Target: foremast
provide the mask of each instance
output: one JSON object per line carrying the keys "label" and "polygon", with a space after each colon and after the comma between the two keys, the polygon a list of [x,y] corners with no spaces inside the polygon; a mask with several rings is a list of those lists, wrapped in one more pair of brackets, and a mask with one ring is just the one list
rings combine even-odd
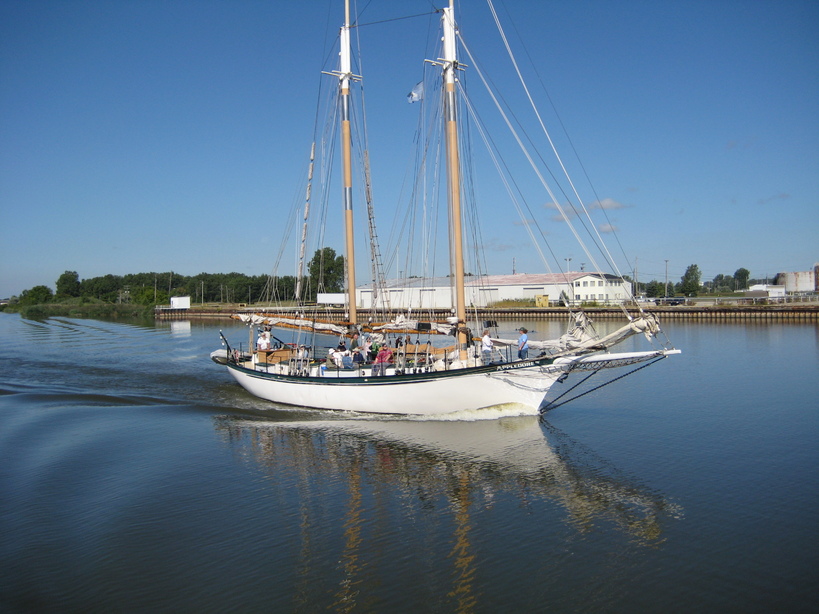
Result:
{"label": "foremast", "polygon": [[466,359],[468,342],[466,329],[465,284],[464,258],[463,253],[459,150],[457,120],[456,75],[458,68],[456,40],[456,28],[454,14],[454,0],[450,0],[450,6],[442,9],[443,49],[443,70],[444,114],[446,141],[448,202],[450,219],[452,270],[454,281],[454,295],[458,330],[457,337],[461,361]]}

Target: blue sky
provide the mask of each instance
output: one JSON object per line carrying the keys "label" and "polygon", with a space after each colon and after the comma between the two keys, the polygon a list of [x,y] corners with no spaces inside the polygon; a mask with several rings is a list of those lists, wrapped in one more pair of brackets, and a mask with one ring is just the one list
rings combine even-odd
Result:
{"label": "blue sky", "polygon": [[[52,286],[63,270],[76,270],[81,277],[153,271],[270,273],[279,240],[278,223],[305,191],[302,178],[313,132],[317,88],[340,23],[340,2],[182,1],[4,1],[0,6],[0,297],[40,284]],[[508,29],[523,38],[600,199],[617,205],[606,211],[628,258],[623,273],[637,264],[641,281],[665,276],[677,281],[689,264],[698,264],[705,280],[744,267],[755,277],[811,268],[819,255],[819,4],[813,1],[592,1],[554,2],[496,1]],[[428,17],[360,28],[369,119],[373,178],[381,228],[390,227],[415,125],[414,105],[406,104],[406,93],[420,79]],[[482,228],[491,273],[531,272],[544,270],[499,195],[498,215]],[[459,6],[462,34],[473,50],[494,31],[485,2],[477,0]],[[429,2],[393,1],[366,4],[361,23],[426,12]],[[573,270],[585,259],[579,249],[554,238],[558,259],[571,257]],[[545,221],[551,217],[545,197],[537,205]],[[549,237],[560,235],[560,222],[552,222]]]}

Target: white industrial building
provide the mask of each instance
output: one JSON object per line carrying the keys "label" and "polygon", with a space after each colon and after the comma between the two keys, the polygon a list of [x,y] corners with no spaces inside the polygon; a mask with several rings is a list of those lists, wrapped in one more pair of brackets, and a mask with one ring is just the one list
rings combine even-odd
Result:
{"label": "white industrial building", "polygon": [[777,298],[785,298],[786,294],[786,287],[781,285],[761,284],[756,284],[749,287],[748,290],[744,291],[746,297],[756,298],[754,297]]}
{"label": "white industrial building", "polygon": [[[467,277],[465,290],[467,306],[485,307],[503,300],[532,299],[539,297],[548,297],[548,301],[556,304],[562,300],[575,304],[586,302],[596,302],[600,304],[617,304],[630,299],[631,283],[613,275],[593,272],[570,272],[554,274],[522,274]],[[379,295],[374,299],[375,293],[371,284],[356,289],[356,300],[358,307],[365,309],[374,307],[396,309],[447,309],[453,306],[451,279],[445,277],[429,279],[413,278],[388,281],[386,288],[379,290]]]}

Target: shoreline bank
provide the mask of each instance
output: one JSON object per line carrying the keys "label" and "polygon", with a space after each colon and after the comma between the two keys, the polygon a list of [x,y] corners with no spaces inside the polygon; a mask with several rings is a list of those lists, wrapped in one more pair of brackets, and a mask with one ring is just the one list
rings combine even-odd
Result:
{"label": "shoreline bank", "polygon": [[[699,320],[782,320],[815,321],[819,320],[819,304],[800,305],[752,306],[693,306],[653,307],[644,311],[658,314],[661,320],[676,319]],[[272,314],[293,311],[279,308],[261,308],[233,307],[225,306],[221,308],[159,309],[155,310],[155,319],[228,318],[235,313],[268,313]],[[566,307],[559,308],[515,308],[470,310],[468,317],[479,320],[552,319],[565,319],[569,312]],[[615,307],[588,307],[583,309],[592,319],[623,318],[623,309]],[[344,309],[327,309],[321,311],[322,317],[339,319],[345,315]],[[435,319],[443,319],[451,315],[448,310],[434,310],[423,312]],[[365,309],[358,309],[359,316],[364,320],[369,317],[370,311]],[[638,308],[626,308],[630,316],[639,314]]]}

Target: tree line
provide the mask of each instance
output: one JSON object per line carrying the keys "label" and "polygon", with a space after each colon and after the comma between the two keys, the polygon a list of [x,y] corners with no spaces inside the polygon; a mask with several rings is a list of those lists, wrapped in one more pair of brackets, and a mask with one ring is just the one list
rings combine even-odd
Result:
{"label": "tree line", "polygon": [[747,289],[750,284],[763,283],[764,280],[751,279],[749,270],[745,268],[739,268],[731,275],[717,274],[712,281],[702,282],[702,275],[698,265],[694,264],[688,266],[679,282],[668,282],[655,280],[645,283],[639,283],[635,294],[654,298],[668,296],[695,296],[704,291],[715,293],[729,293]]}
{"label": "tree line", "polygon": [[[75,299],[95,300],[107,303],[124,303],[144,305],[169,304],[171,296],[190,296],[193,303],[256,303],[294,301],[297,283],[296,276],[249,275],[235,272],[224,274],[201,273],[194,276],[181,275],[172,271],[161,273],[152,272],[123,275],[106,275],[81,280],[76,271],[65,271],[56,281],[54,290],[42,284],[23,291],[19,297],[12,297],[12,303],[23,305],[45,304]],[[697,264],[689,265],[679,282],[654,280],[637,284],[636,294],[654,298],[675,295],[694,296],[705,290],[712,292],[732,292],[748,288],[749,284],[763,281],[750,279],[750,271],[741,267],[732,275],[719,274],[710,282],[701,283],[701,272]],[[344,284],[344,257],[336,254],[334,249],[325,247],[316,251],[307,268],[307,275],[302,278],[302,301],[314,302],[318,292],[342,292]]]}
{"label": "tree line", "polygon": [[[20,297],[12,297],[11,302],[23,305],[46,304],[80,299],[93,300],[108,303],[125,303],[145,305],[169,304],[171,296],[190,296],[193,303],[253,303],[295,300],[296,276],[251,275],[235,272],[223,274],[201,273],[190,277],[169,271],[161,273],[151,272],[122,275],[108,275],[81,279],[77,271],[66,271],[55,281],[55,289],[45,285],[39,285],[21,292]],[[308,274],[302,278],[302,300],[315,301],[317,292],[341,292],[344,280],[344,257],[336,255],[335,250],[326,247],[316,251],[307,268]]]}

